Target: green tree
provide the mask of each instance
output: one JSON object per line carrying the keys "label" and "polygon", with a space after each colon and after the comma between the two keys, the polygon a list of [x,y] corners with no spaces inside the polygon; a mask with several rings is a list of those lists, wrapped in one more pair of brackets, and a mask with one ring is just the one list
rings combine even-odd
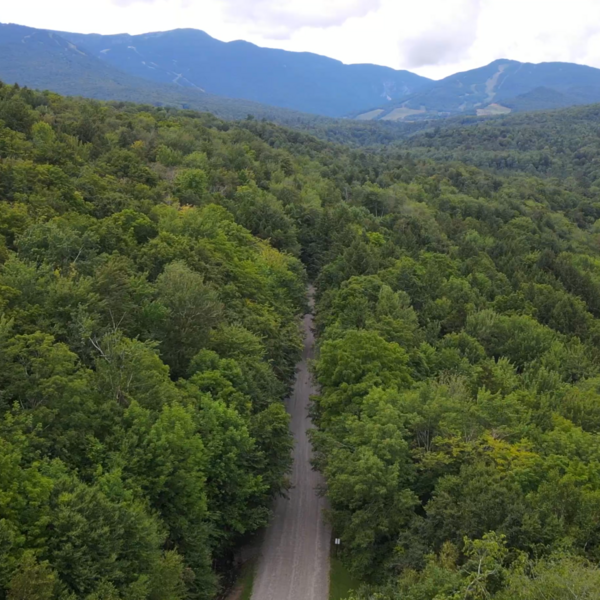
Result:
{"label": "green tree", "polygon": [[192,358],[201,348],[207,345],[210,330],[218,324],[222,310],[217,293],[204,282],[204,277],[193,271],[182,262],[174,262],[167,266],[156,282],[158,300],[166,309],[166,315],[157,332],[161,341],[161,352],[165,360],[173,369],[173,374],[177,376],[185,374]]}
{"label": "green tree", "polygon": [[31,553],[25,553],[20,562],[19,568],[11,580],[8,586],[8,600],[50,600],[53,596],[57,581],[56,574],[52,571],[47,563],[39,564],[35,559]]}

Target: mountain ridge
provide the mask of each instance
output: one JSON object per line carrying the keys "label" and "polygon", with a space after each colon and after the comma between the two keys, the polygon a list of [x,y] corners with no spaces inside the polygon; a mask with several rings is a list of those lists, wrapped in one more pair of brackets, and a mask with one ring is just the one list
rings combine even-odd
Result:
{"label": "mountain ridge", "polygon": [[0,81],[15,83],[37,89],[45,89],[68,96],[83,96],[95,99],[144,103],[156,106],[169,106],[210,112],[223,118],[241,119],[250,114],[257,118],[266,118],[283,122],[293,122],[308,116],[301,113],[244,100],[223,98],[194,89],[168,84],[161,84],[129,74],[92,55],[86,50],[55,32],[11,24],[0,24]]}
{"label": "mountain ridge", "polygon": [[498,59],[478,68],[453,74],[403,98],[352,116],[369,120],[366,115],[371,113],[374,120],[396,120],[454,116],[460,114],[476,114],[480,116],[487,116],[522,110],[540,110],[600,102],[600,69],[575,63],[557,62],[530,63],[506,59]]}
{"label": "mountain ridge", "polygon": [[183,87],[196,87],[220,96],[244,99],[295,110],[332,117],[340,117],[374,103],[402,97],[430,84],[431,80],[410,72],[377,65],[365,64],[347,65],[338,60],[308,52],[295,52],[261,47],[243,40],[222,42],[199,29],[177,29],[169,31],[135,35],[123,34],[109,35],[56,32],[77,45],[86,48],[93,56],[132,75],[149,79],[158,83],[174,83]]}
{"label": "mountain ridge", "polygon": [[517,112],[553,109],[600,102],[600,68],[563,62],[529,63],[502,58],[478,68],[456,73],[438,81],[429,80],[413,73],[370,64],[345,64],[340,61],[313,53],[264,48],[243,40],[223,42],[201,30],[188,28],[134,35],[124,33],[112,35],[71,33],[31,28],[13,24],[0,24],[0,80],[70,95],[79,95],[98,99],[139,102],[153,105],[209,111],[222,118],[239,119],[249,115],[291,125],[341,117],[363,121],[419,121],[461,116],[493,116]]}

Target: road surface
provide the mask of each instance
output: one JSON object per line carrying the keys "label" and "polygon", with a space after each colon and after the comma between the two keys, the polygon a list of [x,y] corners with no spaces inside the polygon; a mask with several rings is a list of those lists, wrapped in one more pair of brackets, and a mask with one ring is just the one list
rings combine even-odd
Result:
{"label": "road surface", "polygon": [[329,595],[329,569],[330,529],[323,516],[325,500],[317,495],[317,488],[322,482],[321,475],[310,468],[311,448],[307,435],[311,424],[308,415],[309,397],[316,392],[308,370],[308,362],[314,355],[314,339],[312,329],[312,315],[305,315],[304,320],[305,343],[302,360],[297,368],[297,376],[292,396],[287,402],[287,408],[291,416],[291,428],[295,441],[292,487],[288,498],[281,498],[277,500],[272,521],[265,534],[252,594],[252,600],[327,600]]}

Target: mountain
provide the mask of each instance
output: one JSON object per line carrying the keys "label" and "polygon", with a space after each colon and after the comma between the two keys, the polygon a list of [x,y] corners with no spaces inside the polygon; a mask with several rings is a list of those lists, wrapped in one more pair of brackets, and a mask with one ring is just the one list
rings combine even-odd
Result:
{"label": "mountain", "polygon": [[591,103],[600,101],[600,69],[576,64],[555,62],[535,64],[502,59],[483,67],[452,75],[384,106],[354,115],[361,120],[396,120],[450,116],[460,114],[476,114],[480,117],[526,110],[542,110]]}
{"label": "mountain", "polygon": [[15,83],[33,88],[50,90],[61,94],[82,96],[99,99],[139,102],[158,106],[165,105],[211,112],[221,117],[239,119],[251,114],[258,118],[266,118],[291,124],[307,116],[294,111],[262,105],[251,101],[219,97],[196,88],[158,82],[135,76],[97,58],[92,52],[65,38],[58,33],[10,24],[0,24],[0,81]]}
{"label": "mountain", "polygon": [[[600,102],[600,69],[569,63],[548,63],[534,64],[502,59],[476,69],[452,75],[440,81],[432,81],[409,72],[373,65],[346,65],[336,60],[314,54],[264,48],[242,41],[224,43],[199,30],[185,29],[139,35],[109,35],[67,33],[0,24],[0,80],[54,91],[64,94],[111,100],[131,101],[208,111],[224,118],[245,118],[248,114],[287,124],[327,123],[323,119],[350,116],[360,121],[420,121],[460,116],[494,116],[518,112],[544,110]],[[337,128],[341,123],[331,121]]]}
{"label": "mountain", "polygon": [[263,48],[244,41],[222,42],[202,31],[191,29],[180,29],[172,31],[135,35],[89,35],[61,32],[61,36],[89,52],[98,59],[131,75],[164,84],[175,84],[183,88],[200,89],[210,93],[233,98],[241,98],[275,106],[333,117],[341,117],[364,108],[409,95],[429,84],[430,80],[407,71],[397,71],[391,68],[367,64],[346,65],[339,61],[312,53]]}

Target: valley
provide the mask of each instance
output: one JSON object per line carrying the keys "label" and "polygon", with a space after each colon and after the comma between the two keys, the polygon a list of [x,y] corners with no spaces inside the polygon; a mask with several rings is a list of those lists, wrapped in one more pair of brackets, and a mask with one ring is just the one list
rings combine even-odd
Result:
{"label": "valley", "polygon": [[[360,3],[294,7],[263,3],[218,6],[230,33],[243,22],[273,32],[287,48],[308,30],[362,44],[360,57],[396,44],[412,69],[453,74],[435,81],[408,71],[218,39],[192,28],[140,34],[83,34],[0,23],[0,600],[600,600],[600,69],[574,63],[498,60],[471,70],[448,69],[477,46],[480,9],[453,14],[435,38],[424,29],[416,39],[383,38],[386,5]],[[121,2],[102,5],[107,14],[170,17],[197,9],[191,4]],[[382,47],[366,46],[373,22]],[[61,30],[80,22],[60,17]],[[531,35],[537,53],[545,38]]]}

